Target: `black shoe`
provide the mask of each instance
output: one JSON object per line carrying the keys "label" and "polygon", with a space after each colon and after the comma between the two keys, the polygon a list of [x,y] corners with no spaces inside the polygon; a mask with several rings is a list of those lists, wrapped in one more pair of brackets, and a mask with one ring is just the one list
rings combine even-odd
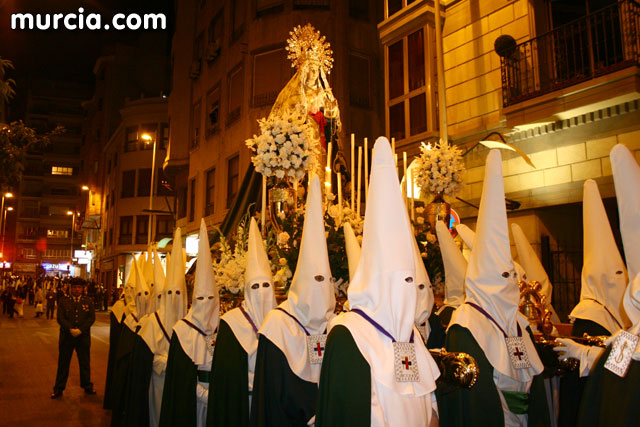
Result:
{"label": "black shoe", "polygon": [[51,399],[56,399],[62,397],[63,393],[62,391],[54,391],[50,396]]}
{"label": "black shoe", "polygon": [[85,394],[90,395],[95,395],[96,393],[96,391],[92,388],[89,388],[85,389]]}

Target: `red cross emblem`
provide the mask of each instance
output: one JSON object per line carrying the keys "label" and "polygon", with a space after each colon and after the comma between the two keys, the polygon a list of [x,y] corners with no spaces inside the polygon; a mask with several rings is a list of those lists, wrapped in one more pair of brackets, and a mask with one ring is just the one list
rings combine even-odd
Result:
{"label": "red cross emblem", "polygon": [[322,352],[325,348],[321,346],[321,345],[318,341],[316,344],[316,352],[317,352],[319,357],[322,357]]}
{"label": "red cross emblem", "polygon": [[524,353],[520,351],[518,347],[516,347],[516,351],[513,353],[517,358],[518,356],[518,360],[522,360],[522,357],[520,356],[524,355]]}
{"label": "red cross emblem", "polygon": [[405,367],[406,370],[409,370],[409,368],[412,364],[411,360],[410,362],[408,358],[408,357],[405,356],[404,361],[403,359],[402,363]]}

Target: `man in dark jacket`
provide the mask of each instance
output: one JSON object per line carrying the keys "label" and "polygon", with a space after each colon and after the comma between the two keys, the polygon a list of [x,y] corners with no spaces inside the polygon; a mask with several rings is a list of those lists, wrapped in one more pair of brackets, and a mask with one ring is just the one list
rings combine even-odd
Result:
{"label": "man in dark jacket", "polygon": [[57,314],[57,320],[60,325],[59,354],[57,374],[53,392],[50,397],[53,399],[61,397],[68,378],[70,361],[74,350],[76,351],[79,362],[80,370],[81,387],[84,388],[86,394],[95,394],[90,378],[90,350],[91,338],[90,329],[95,320],[95,313],[92,299],[82,295],[83,280],[73,278],[70,287],[70,297],[63,297],[59,302]]}

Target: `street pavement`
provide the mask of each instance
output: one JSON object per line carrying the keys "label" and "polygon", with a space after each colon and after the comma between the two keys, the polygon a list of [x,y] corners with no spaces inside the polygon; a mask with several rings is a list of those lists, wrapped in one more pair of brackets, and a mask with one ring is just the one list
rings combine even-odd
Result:
{"label": "street pavement", "polygon": [[71,362],[69,378],[62,398],[55,400],[50,399],[55,379],[57,366],[59,325],[56,320],[48,320],[43,316],[35,318],[35,307],[25,304],[24,317],[11,319],[6,315],[0,316],[0,426],[106,426],[110,424],[111,412],[102,408],[109,343],[109,314],[105,312],[96,312],[96,321],[91,329],[92,338],[91,347],[91,378],[98,395],[88,396],[80,386],[78,361],[75,352]]}

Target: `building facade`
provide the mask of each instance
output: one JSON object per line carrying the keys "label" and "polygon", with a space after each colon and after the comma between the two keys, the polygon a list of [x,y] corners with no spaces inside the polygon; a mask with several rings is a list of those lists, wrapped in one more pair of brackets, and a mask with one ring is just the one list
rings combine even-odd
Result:
{"label": "building facade", "polygon": [[278,94],[294,73],[285,49],[287,37],[294,26],[310,23],[331,43],[335,61],[329,80],[340,107],[342,126],[341,138],[343,149],[348,149],[350,133],[356,133],[359,145],[365,136],[371,140],[383,133],[382,110],[383,83],[376,25],[381,16],[381,3],[376,1],[282,0],[255,1],[251,0],[213,2],[178,1],[172,55],[172,88],[169,100],[169,115],[171,123],[170,142],[164,164],[165,173],[175,178],[178,195],[178,224],[186,235],[197,233],[201,217],[210,225],[221,223],[233,202],[250,161],[251,153],[244,141],[259,131],[257,120],[267,116]]}
{"label": "building facade", "polygon": [[[162,163],[166,155],[169,133],[167,114],[167,99],[160,97],[129,101],[121,111],[122,121],[103,148],[102,156],[106,164],[104,174],[101,220],[99,281],[110,288],[122,285],[125,274],[125,267],[131,263],[132,255],[147,250],[149,243],[172,236],[174,227],[173,211],[175,198],[173,192],[165,186],[166,182],[163,178]],[[154,175],[153,184],[153,194],[150,198],[152,170]],[[152,161],[155,142],[155,165]]]}
{"label": "building facade", "polygon": [[[640,79],[639,8],[636,2],[608,0],[549,1],[543,0],[485,1],[455,0],[442,2],[442,34],[444,78],[449,141],[468,149],[494,131],[500,132],[507,140],[529,156],[536,168],[531,167],[516,153],[502,150],[506,197],[516,202],[509,212],[509,220],[520,224],[528,238],[538,250],[558,290],[567,294],[553,296],[565,300],[568,308],[579,295],[582,230],[582,187],[585,179],[595,179],[607,206],[614,233],[618,234],[617,219],[613,184],[608,154],[614,144],[623,143],[638,154],[640,147]],[[388,134],[396,137],[397,146],[417,155],[419,141],[439,137],[433,119],[438,99],[432,83],[435,71],[434,10],[431,1],[385,0],[384,18],[379,24],[380,36],[384,51],[386,127]],[[465,188],[459,197],[477,207],[481,194],[487,148],[479,145],[465,156],[467,171]],[[477,209],[456,199],[451,202],[466,224],[474,225]],[[420,99],[424,91],[426,104]],[[416,127],[426,120],[426,126]]]}
{"label": "building facade", "polygon": [[[5,250],[15,247],[13,270],[16,274],[34,275],[43,273],[64,275],[77,274],[73,266],[74,250],[81,250],[82,241],[79,229],[77,203],[81,196],[80,175],[83,163],[80,153],[82,142],[82,124],[83,114],[80,102],[88,96],[89,88],[79,83],[68,81],[34,80],[30,85],[27,101],[25,123],[40,133],[46,133],[61,124],[65,129],[63,134],[52,137],[49,145],[37,151],[28,152],[25,156],[25,170],[17,193],[15,217],[15,244],[10,240],[5,245]],[[11,221],[11,213],[7,218]]]}

